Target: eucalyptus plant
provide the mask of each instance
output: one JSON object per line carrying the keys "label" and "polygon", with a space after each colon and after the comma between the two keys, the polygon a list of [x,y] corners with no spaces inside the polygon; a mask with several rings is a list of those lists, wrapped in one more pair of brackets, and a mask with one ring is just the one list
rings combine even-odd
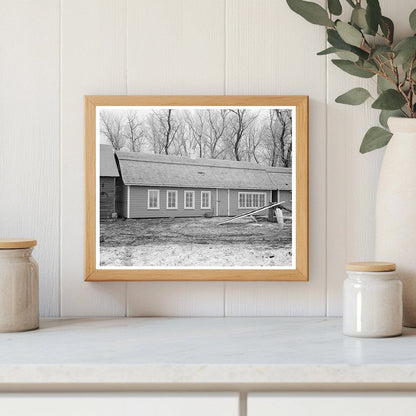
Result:
{"label": "eucalyptus plant", "polygon": [[[346,0],[346,6],[350,11],[348,20],[338,18],[343,12],[341,0],[326,0],[327,10],[314,2],[299,0],[286,0],[290,8],[310,23],[326,27],[327,39],[330,47],[317,54],[324,55],[334,54],[337,58],[332,60],[333,64],[350,75],[362,78],[371,78],[376,77],[378,96],[374,99],[366,88],[354,88],[336,98],[335,102],[351,105],[361,105],[369,99],[373,99],[372,108],[381,110],[379,118],[380,126],[371,127],[365,134],[359,152],[364,153],[383,147],[388,144],[392,134],[388,129],[387,121],[390,116],[416,118],[416,34],[396,42],[394,38],[394,25],[391,19],[383,15],[378,0],[356,0]],[[416,9],[411,12],[409,19],[410,27],[416,33]]]}

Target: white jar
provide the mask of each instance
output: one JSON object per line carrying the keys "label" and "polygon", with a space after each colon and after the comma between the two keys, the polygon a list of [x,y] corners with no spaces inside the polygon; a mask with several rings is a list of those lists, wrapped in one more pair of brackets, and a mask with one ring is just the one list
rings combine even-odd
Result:
{"label": "white jar", "polygon": [[343,300],[343,333],[348,336],[361,337],[388,337],[401,335],[403,314],[402,299],[402,284],[397,275],[395,263],[373,262],[362,262],[360,263],[348,263],[347,268],[348,278],[344,281]]}
{"label": "white jar", "polygon": [[31,330],[39,327],[39,299],[38,276],[38,265],[31,255],[33,248],[36,244],[36,240],[0,240],[0,332],[13,332]]}

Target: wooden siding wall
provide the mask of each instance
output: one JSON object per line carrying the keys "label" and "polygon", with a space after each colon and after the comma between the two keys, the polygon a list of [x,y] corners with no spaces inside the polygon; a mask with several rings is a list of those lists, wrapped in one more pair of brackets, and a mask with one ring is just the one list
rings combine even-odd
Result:
{"label": "wooden siding wall", "polygon": [[[170,217],[194,217],[203,216],[207,213],[214,215],[216,214],[216,204],[218,204],[218,216],[233,216],[251,211],[253,209],[242,209],[238,207],[238,192],[256,192],[265,193],[266,197],[264,201],[269,202],[269,190],[260,191],[246,190],[236,190],[218,189],[218,197],[217,201],[217,189],[185,188],[179,188],[171,187],[170,188],[130,186],[130,218],[147,218]],[[159,190],[159,209],[148,209],[148,189]],[[167,194],[168,190],[177,191],[177,209],[167,209]],[[184,195],[185,191],[193,191],[195,200],[194,203],[194,209],[184,209]],[[211,209],[201,209],[201,192],[206,191],[211,192]],[[125,217],[127,216],[127,198],[124,197],[118,212]],[[122,192],[126,195],[126,187],[124,184]]]}
{"label": "wooden siding wall", "polygon": [[218,216],[227,216],[228,210],[228,191],[225,189],[218,189],[218,193],[214,196],[218,195]]}
{"label": "wooden siding wall", "polygon": [[[187,217],[202,216],[206,213],[213,213],[214,211],[213,204],[215,196],[215,190],[209,189],[179,188],[161,188],[153,187],[151,188],[135,186],[131,186],[130,191],[130,218],[146,218],[169,217]],[[148,199],[148,189],[155,189],[159,190],[159,209],[147,209]],[[178,198],[177,205],[177,209],[166,209],[167,190],[177,191]],[[195,209],[184,209],[184,191],[194,191],[195,200],[194,203]],[[201,209],[201,191],[211,191],[211,209]]]}
{"label": "wooden siding wall", "polygon": [[[2,65],[0,83],[2,94],[0,118],[3,131],[0,140],[0,193],[3,198],[0,208],[0,233],[5,236],[37,238],[39,243],[34,253],[40,264],[40,301],[42,316],[195,315],[226,316],[247,315],[339,315],[342,310],[342,285],[345,261],[371,259],[373,255],[375,193],[383,150],[362,156],[358,151],[362,135],[377,118],[369,106],[351,107],[334,104],[335,97],[353,87],[364,86],[374,90],[374,82],[348,76],[336,68],[324,57],[316,57],[316,52],[327,47],[323,28],[311,25],[289,10],[284,0],[3,0],[2,4],[1,45]],[[218,282],[84,283],[83,98],[84,94],[305,94],[310,96],[310,279],[307,283]],[[396,36],[410,35],[408,17],[415,0],[380,1],[384,14],[394,19]]]}
{"label": "wooden siding wall", "polygon": [[111,218],[112,214],[116,212],[115,199],[116,198],[115,191],[115,178],[111,177],[100,177],[100,218]]}
{"label": "wooden siding wall", "polygon": [[124,184],[120,176],[116,181],[116,211],[120,218],[121,217],[127,218],[127,188]]}
{"label": "wooden siding wall", "polygon": [[287,190],[281,190],[278,195],[279,195],[280,198],[279,201],[284,201],[284,207],[291,209],[292,209],[292,192]]}

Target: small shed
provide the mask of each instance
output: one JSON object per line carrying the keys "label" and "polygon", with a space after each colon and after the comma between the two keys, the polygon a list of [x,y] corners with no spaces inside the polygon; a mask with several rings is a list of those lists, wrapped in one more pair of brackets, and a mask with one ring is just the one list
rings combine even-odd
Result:
{"label": "small shed", "polygon": [[113,147],[110,145],[101,144],[100,147],[100,218],[111,218],[112,214],[116,212],[116,179],[120,176],[116,164]]}
{"label": "small shed", "polygon": [[121,201],[119,214],[127,218],[184,217],[207,216],[235,216],[265,206],[271,202],[285,201],[291,207],[292,172],[290,168],[276,168],[254,163],[208,159],[196,159],[174,156],[127,152],[116,152],[120,174],[117,190],[121,194],[116,197]]}

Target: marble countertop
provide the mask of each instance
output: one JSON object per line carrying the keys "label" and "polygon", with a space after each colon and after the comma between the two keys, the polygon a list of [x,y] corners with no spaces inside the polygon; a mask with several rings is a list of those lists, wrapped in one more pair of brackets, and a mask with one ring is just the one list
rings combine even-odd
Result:
{"label": "marble countertop", "polygon": [[361,339],[342,336],[342,319],[330,318],[91,318],[87,319],[54,319],[42,320],[38,331],[0,335],[0,387],[22,385],[50,384],[54,383],[108,385],[203,386],[212,385],[231,386],[244,385],[257,386],[300,386],[391,385],[416,386],[416,329],[405,328],[402,337],[379,339]]}

